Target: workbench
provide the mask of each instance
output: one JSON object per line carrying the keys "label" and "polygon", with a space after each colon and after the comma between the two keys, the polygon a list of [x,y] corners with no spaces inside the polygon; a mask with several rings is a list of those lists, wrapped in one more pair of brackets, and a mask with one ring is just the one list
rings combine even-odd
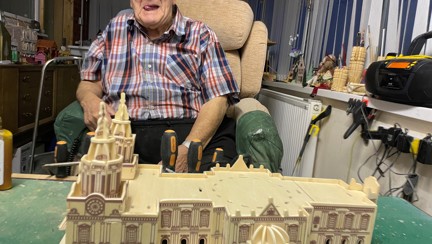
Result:
{"label": "workbench", "polygon": [[[27,243],[39,243],[43,244],[54,243],[59,243],[65,233],[57,229],[66,214],[66,196],[70,190],[73,178],[69,178],[65,180],[57,180],[52,176],[14,175],[13,186],[11,190],[0,192],[0,243],[16,244]],[[432,229],[432,217],[426,214],[401,198],[387,197],[379,197],[378,202],[378,212],[376,220],[372,243],[379,244],[432,243],[432,236],[429,231]]]}

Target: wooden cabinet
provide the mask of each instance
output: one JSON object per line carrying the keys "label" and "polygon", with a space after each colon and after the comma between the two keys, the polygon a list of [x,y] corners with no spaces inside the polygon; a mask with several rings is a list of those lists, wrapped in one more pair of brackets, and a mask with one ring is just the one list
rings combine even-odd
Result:
{"label": "wooden cabinet", "polygon": [[[12,131],[12,133],[17,134],[28,131],[33,129],[34,125],[40,82],[42,67],[41,65],[2,65],[0,68],[0,115],[3,120],[3,127]],[[57,115],[62,109],[75,100],[75,92],[79,82],[79,71],[77,65],[60,65],[52,64],[45,72],[43,92],[42,93],[39,118],[39,124],[42,125],[54,121]]]}

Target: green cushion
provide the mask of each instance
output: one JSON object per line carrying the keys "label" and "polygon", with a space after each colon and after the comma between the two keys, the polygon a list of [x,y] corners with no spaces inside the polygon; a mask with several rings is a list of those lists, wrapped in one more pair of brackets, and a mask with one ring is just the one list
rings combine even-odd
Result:
{"label": "green cushion", "polygon": [[54,129],[56,136],[57,141],[61,140],[66,141],[68,146],[68,150],[70,151],[75,139],[79,138],[80,141],[84,138],[86,133],[88,130],[84,122],[83,115],[83,111],[81,106],[78,101],[74,101],[61,111],[56,118],[54,125]]}
{"label": "green cushion", "polygon": [[251,162],[255,167],[259,167],[261,165],[273,172],[279,172],[283,153],[283,145],[276,127],[273,120],[269,114],[262,111],[250,111],[241,116],[236,125],[236,145],[238,154],[244,155],[251,158]]}

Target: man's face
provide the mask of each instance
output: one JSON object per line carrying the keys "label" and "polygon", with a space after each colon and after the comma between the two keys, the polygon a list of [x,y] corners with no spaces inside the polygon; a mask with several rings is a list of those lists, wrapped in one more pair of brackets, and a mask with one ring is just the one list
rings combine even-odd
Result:
{"label": "man's face", "polygon": [[171,25],[173,16],[172,15],[173,6],[176,0],[130,0],[130,4],[134,12],[135,17],[138,22],[143,26],[148,29],[155,30],[160,30],[164,31]]}

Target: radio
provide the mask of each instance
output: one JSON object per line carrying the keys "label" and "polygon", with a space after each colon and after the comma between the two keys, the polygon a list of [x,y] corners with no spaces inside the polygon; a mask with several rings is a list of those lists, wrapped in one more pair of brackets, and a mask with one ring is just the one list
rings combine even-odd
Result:
{"label": "radio", "polygon": [[421,35],[415,38],[410,45],[407,56],[389,56],[384,60],[371,63],[366,72],[365,87],[370,96],[380,99],[394,102],[419,106],[432,107],[432,56],[418,55],[423,47],[427,39],[432,38],[432,31]]}

